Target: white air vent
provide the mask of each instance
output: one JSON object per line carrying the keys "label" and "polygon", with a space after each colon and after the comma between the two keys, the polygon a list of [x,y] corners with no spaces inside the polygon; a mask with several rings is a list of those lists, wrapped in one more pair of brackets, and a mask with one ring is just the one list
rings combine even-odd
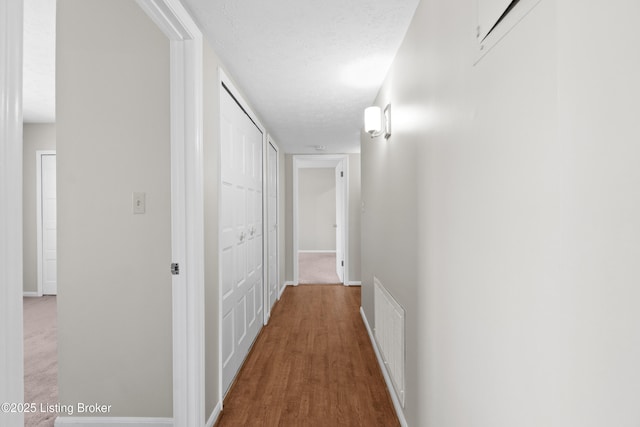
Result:
{"label": "white air vent", "polygon": [[374,302],[375,320],[374,333],[377,344],[394,387],[397,396],[400,403],[404,408],[405,388],[405,311],[400,305],[382,285],[377,278],[374,277]]}

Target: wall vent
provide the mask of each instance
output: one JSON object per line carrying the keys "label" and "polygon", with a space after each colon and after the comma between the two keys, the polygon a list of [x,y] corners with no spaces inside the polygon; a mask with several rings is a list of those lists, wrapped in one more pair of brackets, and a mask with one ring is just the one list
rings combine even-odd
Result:
{"label": "wall vent", "polygon": [[382,285],[378,279],[374,277],[374,308],[375,318],[374,335],[385,365],[394,387],[397,396],[400,403],[404,408],[405,394],[405,311],[402,307]]}

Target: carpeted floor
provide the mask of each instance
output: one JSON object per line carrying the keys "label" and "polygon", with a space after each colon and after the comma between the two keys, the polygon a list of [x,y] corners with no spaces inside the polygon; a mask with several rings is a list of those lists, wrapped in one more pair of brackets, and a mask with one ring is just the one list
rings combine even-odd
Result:
{"label": "carpeted floor", "polygon": [[24,339],[25,403],[36,403],[37,412],[33,413],[25,413],[25,426],[49,427],[54,425],[54,421],[58,414],[53,413],[40,412],[40,403],[58,404],[57,368],[57,305],[55,296],[23,298],[24,316]]}
{"label": "carpeted floor", "polygon": [[299,252],[299,284],[340,284],[342,283],[337,274],[336,269],[336,253],[315,253]]}

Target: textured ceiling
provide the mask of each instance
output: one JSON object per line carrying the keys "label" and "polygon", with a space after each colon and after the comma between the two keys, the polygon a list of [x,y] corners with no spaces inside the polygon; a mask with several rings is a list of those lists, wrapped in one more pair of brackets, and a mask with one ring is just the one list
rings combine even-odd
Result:
{"label": "textured ceiling", "polygon": [[23,74],[23,114],[25,122],[55,122],[55,34],[56,4],[55,0],[24,0],[24,41]]}
{"label": "textured ceiling", "polygon": [[359,140],[364,108],[372,103],[409,25],[419,0],[326,0],[322,1],[300,0],[245,1],[239,0],[184,0],[185,5],[192,11],[207,38],[239,86],[245,93],[280,147],[287,153],[316,153],[315,146],[326,146],[326,153],[359,152]]}
{"label": "textured ceiling", "polygon": [[[287,153],[317,153],[315,146],[326,146],[326,153],[359,152],[359,138],[364,108],[372,103],[409,25],[419,0],[271,0],[183,0],[238,85],[245,93],[280,147]],[[55,0],[25,0],[24,105],[25,122],[55,122]]]}

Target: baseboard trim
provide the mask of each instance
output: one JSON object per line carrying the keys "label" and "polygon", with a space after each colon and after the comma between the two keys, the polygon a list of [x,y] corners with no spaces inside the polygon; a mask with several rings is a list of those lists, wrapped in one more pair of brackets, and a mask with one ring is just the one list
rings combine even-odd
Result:
{"label": "baseboard trim", "polygon": [[36,291],[25,291],[24,293],[23,291],[23,296],[26,297],[39,297],[43,296],[41,295]]}
{"label": "baseboard trim", "polygon": [[284,292],[287,286],[293,286],[293,282],[287,281],[281,287],[279,291],[278,300],[282,297],[282,295]]}
{"label": "baseboard trim", "polygon": [[349,281],[348,283],[347,281],[347,286],[362,286],[362,282],[360,281]]}
{"label": "baseboard trim", "polygon": [[218,419],[222,409],[222,403],[223,402],[219,401],[213,411],[208,420],[206,424],[206,427],[213,427],[213,426]]}
{"label": "baseboard trim", "polygon": [[133,417],[57,417],[54,423],[55,427],[71,426],[76,427],[137,427],[141,426],[148,427],[173,427],[173,418],[155,418]]}
{"label": "baseboard trim", "polygon": [[396,394],[395,389],[392,384],[389,373],[380,353],[371,328],[361,305],[360,312],[371,342],[384,378],[388,390],[391,397],[396,414],[402,427],[408,427],[401,404]]}
{"label": "baseboard trim", "polygon": [[336,253],[336,250],[299,250],[298,253]]}

